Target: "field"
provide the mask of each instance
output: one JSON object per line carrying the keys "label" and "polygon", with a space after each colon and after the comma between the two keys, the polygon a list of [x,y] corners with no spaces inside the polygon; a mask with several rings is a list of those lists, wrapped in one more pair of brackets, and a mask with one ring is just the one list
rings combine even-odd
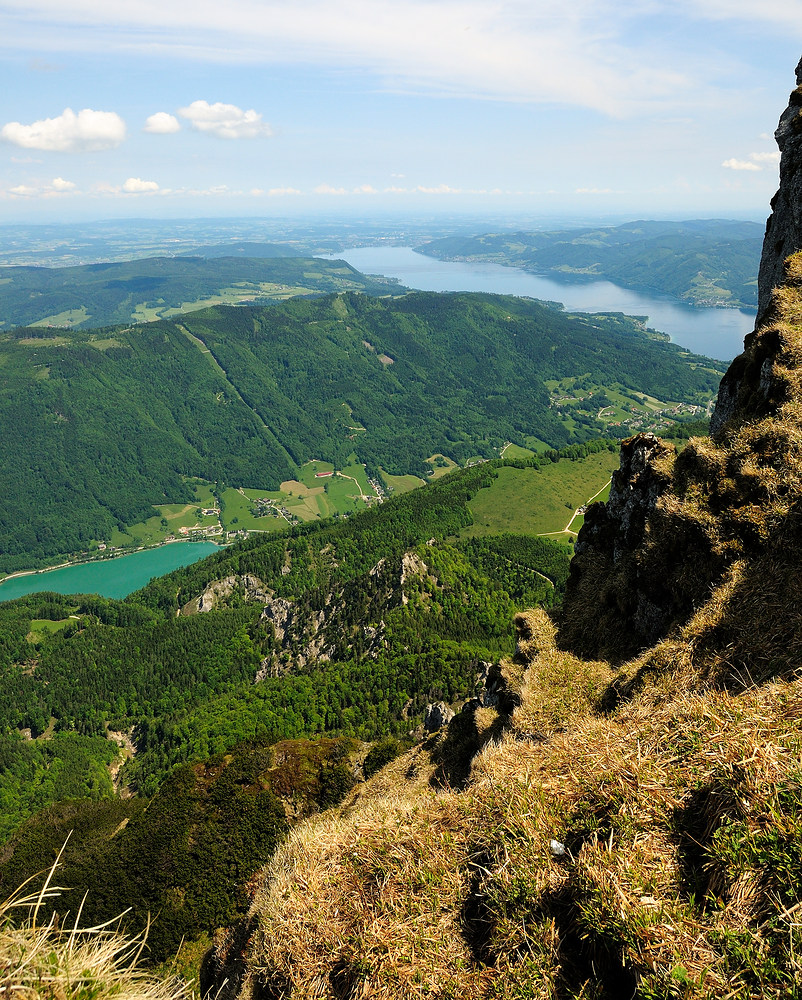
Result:
{"label": "field", "polygon": [[[352,456],[343,470],[335,470],[331,463],[316,461],[307,462],[298,472],[299,479],[283,481],[279,490],[225,486],[218,487],[199,481],[192,482],[196,501],[186,504],[154,505],[155,514],[145,521],[113,532],[109,542],[114,548],[157,544],[169,538],[195,534],[200,529],[213,529],[216,537],[229,532],[246,531],[273,532],[292,524],[353,513],[376,501],[376,493],[368,480],[364,467]],[[201,514],[201,509],[218,509],[219,513],[208,515]],[[414,477],[400,477],[414,479],[417,486],[422,483]]]}
{"label": "field", "polygon": [[501,451],[501,457],[512,460],[517,459],[530,458],[536,453],[531,450],[512,443],[507,443]]}
{"label": "field", "polygon": [[[279,490],[225,486],[219,488],[197,480],[192,483],[195,499],[192,503],[154,506],[154,515],[145,522],[129,526],[124,532],[115,530],[108,541],[114,548],[158,544],[171,536],[180,538],[202,529],[213,529],[216,537],[238,531],[276,532],[292,524],[355,513],[376,501],[376,494],[369,482],[363,465],[352,459],[341,471],[330,463],[317,460],[308,462],[298,472],[298,479],[283,481]],[[483,536],[507,531],[531,535],[548,534],[568,540],[573,539],[584,521],[582,515],[574,512],[591,498],[606,499],[608,491],[606,485],[619,460],[616,454],[603,452],[577,462],[563,460],[539,470],[502,467],[491,488],[481,490],[471,503],[475,523],[463,532],[464,537]],[[389,491],[400,494],[426,484],[416,476],[381,475]],[[454,461],[442,455],[432,455],[429,460],[434,470],[430,479],[436,479],[456,469]],[[505,458],[521,458],[533,455],[533,451],[509,444],[504,451]],[[219,509],[219,514],[201,514],[202,509]]]}
{"label": "field", "polygon": [[425,485],[424,481],[418,477],[413,475],[407,475],[393,476],[381,470],[381,477],[388,489],[392,492],[398,494],[402,494]]}
{"label": "field", "polygon": [[67,309],[59,313],[44,317],[35,322],[30,324],[33,327],[46,327],[50,326],[59,327],[69,327],[76,326],[89,320],[91,317],[86,308],[82,306],[77,308]]}
{"label": "field", "polygon": [[314,294],[315,288],[298,285],[291,286],[270,282],[243,282],[221,289],[213,294],[190,301],[184,301],[180,305],[172,306],[163,301],[137,303],[132,310],[131,319],[137,323],[171,318],[190,312],[218,305],[235,305],[286,299],[297,295]]}
{"label": "field", "polygon": [[114,530],[109,541],[113,547],[125,547],[156,544],[165,541],[169,536],[180,537],[192,533],[190,529],[203,528],[214,528],[220,525],[220,519],[215,515],[201,515],[201,509],[212,509],[218,506],[217,500],[211,485],[197,481],[193,483],[195,502],[174,504],[154,505],[155,514],[145,521],[127,527],[125,531]]}
{"label": "field", "polygon": [[77,620],[78,616],[74,616],[55,621],[40,619],[35,619],[31,621],[30,631],[28,635],[27,640],[37,645],[45,637],[54,633],[60,631],[73,621]]}
{"label": "field", "polygon": [[435,480],[455,470],[459,466],[453,460],[439,453],[437,453],[426,459],[426,463],[432,466],[433,470],[429,478]]}
{"label": "field", "polygon": [[[556,538],[573,538],[582,522],[581,516],[574,517],[575,510],[600,491],[598,499],[603,499],[606,494],[604,488],[612,472],[618,465],[618,453],[600,452],[580,461],[561,460],[540,470],[502,467],[497,478],[489,488],[480,490],[470,504],[475,523],[462,531],[462,537],[479,537],[506,532],[530,535],[548,534]],[[573,519],[570,534],[563,531]]]}

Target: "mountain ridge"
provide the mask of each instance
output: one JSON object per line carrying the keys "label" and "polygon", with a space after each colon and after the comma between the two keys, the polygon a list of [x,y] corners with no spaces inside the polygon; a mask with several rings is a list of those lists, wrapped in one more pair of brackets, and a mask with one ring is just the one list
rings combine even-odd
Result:
{"label": "mountain ridge", "polygon": [[[254,898],[235,964],[228,939],[219,937],[203,985],[233,998],[475,997],[610,998],[782,998],[800,996],[797,913],[802,836],[799,762],[802,740],[799,564],[802,552],[802,256],[793,253],[778,265],[767,237],[766,273],[784,275],[761,306],[761,320],[723,382],[714,437],[693,439],[680,454],[648,434],[625,441],[611,502],[588,511],[563,608],[555,623],[541,610],[517,615],[517,654],[500,665],[509,696],[472,702],[445,730],[349,794],[342,807],[295,830],[254,886]],[[781,183],[796,171],[795,146],[782,148]],[[446,760],[460,779],[445,783],[438,777]],[[786,116],[800,120],[795,90]]]}

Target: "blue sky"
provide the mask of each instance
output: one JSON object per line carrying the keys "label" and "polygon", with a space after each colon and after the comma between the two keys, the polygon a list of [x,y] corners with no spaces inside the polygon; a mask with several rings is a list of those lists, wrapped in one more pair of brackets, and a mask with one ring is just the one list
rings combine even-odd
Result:
{"label": "blue sky", "polygon": [[764,217],[777,183],[777,155],[772,133],[794,83],[794,68],[802,53],[802,0],[481,0],[125,0],[14,0],[0,4],[0,223],[124,217],[269,216],[485,212],[568,217]]}

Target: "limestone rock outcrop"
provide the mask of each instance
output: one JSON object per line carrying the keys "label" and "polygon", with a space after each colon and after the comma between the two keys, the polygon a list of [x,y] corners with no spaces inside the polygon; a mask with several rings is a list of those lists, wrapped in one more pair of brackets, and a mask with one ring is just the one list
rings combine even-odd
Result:
{"label": "limestone rock outcrop", "polygon": [[780,176],[780,186],[772,201],[772,215],[768,218],[758,280],[758,323],[762,320],[770,306],[772,290],[783,283],[783,262],[802,246],[802,59],[796,68],[796,89],[791,93],[788,106],[781,116],[774,135],[781,153]]}
{"label": "limestone rock outcrop", "polygon": [[185,603],[179,612],[183,615],[189,615],[211,611],[228,601],[238,591],[243,600],[264,603],[268,600],[269,592],[262,581],[252,574],[245,574],[240,576],[232,575],[213,582],[197,597]]}
{"label": "limestone rock outcrop", "polygon": [[620,469],[614,476],[609,502],[590,507],[577,542],[560,629],[560,644],[576,653],[621,663],[686,625],[741,564],[765,558],[779,546],[784,555],[795,549],[795,511],[802,508],[802,252],[802,66],[800,62],[795,89],[775,135],[781,150],[781,184],[768,222],[761,263],[758,323],[722,380],[712,421],[710,439],[693,439],[680,454],[651,435],[639,435],[622,443]]}

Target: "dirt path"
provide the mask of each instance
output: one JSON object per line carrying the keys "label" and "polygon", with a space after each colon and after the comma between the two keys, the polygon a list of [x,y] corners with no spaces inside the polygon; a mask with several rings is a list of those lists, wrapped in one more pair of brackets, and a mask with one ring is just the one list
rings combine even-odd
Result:
{"label": "dirt path", "polygon": [[539,533],[538,537],[554,537],[566,534],[576,536],[577,532],[570,527],[578,516],[582,516],[579,512],[581,508],[585,508],[595,500],[611,483],[611,479],[608,479],[598,491],[575,510],[565,527],[559,531]]}
{"label": "dirt path", "polygon": [[337,471],[335,474],[340,477],[348,479],[354,482],[359,492],[359,499],[367,503],[370,499],[376,499],[377,493],[370,497],[362,492],[362,487],[357,479],[341,472]]}

